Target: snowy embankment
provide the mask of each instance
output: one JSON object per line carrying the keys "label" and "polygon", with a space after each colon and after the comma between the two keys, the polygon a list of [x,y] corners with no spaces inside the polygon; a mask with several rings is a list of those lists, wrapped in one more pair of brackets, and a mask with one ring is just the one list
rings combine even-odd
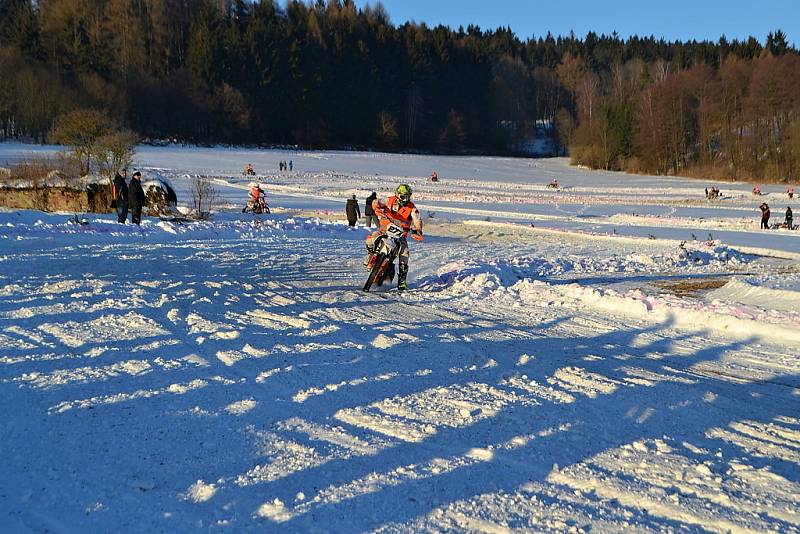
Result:
{"label": "snowy embankment", "polygon": [[[757,339],[800,346],[800,312],[796,303],[800,300],[800,291],[774,290],[747,286],[733,279],[716,292],[714,300],[709,302],[666,295],[651,295],[638,290],[620,292],[614,289],[588,286],[577,283],[555,283],[547,280],[564,275],[602,275],[606,273],[664,273],[681,272],[689,276],[745,264],[752,258],[724,245],[709,243],[682,245],[676,252],[662,255],[633,254],[625,257],[613,257],[600,260],[586,257],[549,259],[521,257],[484,262],[461,261],[448,264],[440,268],[435,279],[426,282],[424,287],[468,294],[482,299],[489,298],[502,300],[516,306],[558,306],[583,309],[591,308],[600,313],[611,313],[656,324],[670,324],[677,328],[707,330],[741,339]],[[769,303],[771,310],[754,305],[753,293],[760,297],[761,304]],[[748,303],[731,303],[743,299]],[[777,296],[777,306],[771,305]]]}
{"label": "snowy embankment", "polygon": [[190,221],[145,219],[141,226],[121,225],[106,216],[85,217],[78,222],[66,219],[66,215],[54,215],[30,211],[0,212],[0,241],[50,240],[63,236],[72,236],[76,242],[101,243],[119,242],[120,238],[132,239],[134,248],[137,243],[173,241],[174,236],[186,236],[194,240],[215,239],[252,239],[257,246],[258,240],[276,233],[309,231],[350,235],[355,239],[363,239],[363,233],[340,223],[316,219],[284,217],[280,219],[246,220],[230,217],[215,221]]}
{"label": "snowy embankment", "polygon": [[796,274],[786,274],[776,277],[738,277],[731,280],[724,286],[710,293],[706,298],[715,300],[739,303],[746,305],[763,307],[768,305],[770,309],[797,313],[800,308],[800,276]]}

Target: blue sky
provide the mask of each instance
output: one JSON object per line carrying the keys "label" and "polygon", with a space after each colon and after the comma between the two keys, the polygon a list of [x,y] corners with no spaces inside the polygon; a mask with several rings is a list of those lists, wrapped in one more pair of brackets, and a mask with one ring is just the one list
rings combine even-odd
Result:
{"label": "blue sky", "polygon": [[[413,20],[431,25],[444,24],[455,28],[473,23],[484,29],[508,26],[521,38],[544,35],[549,31],[555,35],[566,35],[572,30],[580,37],[590,31],[609,34],[615,30],[624,37],[634,34],[662,36],[671,40],[706,39],[717,40],[723,33],[730,39],[754,36],[763,42],[768,32],[779,28],[787,34],[790,43],[800,43],[800,0],[540,0],[383,0],[383,4],[389,13],[393,23],[398,25],[408,20]],[[354,0],[359,7],[376,4],[376,0]]]}

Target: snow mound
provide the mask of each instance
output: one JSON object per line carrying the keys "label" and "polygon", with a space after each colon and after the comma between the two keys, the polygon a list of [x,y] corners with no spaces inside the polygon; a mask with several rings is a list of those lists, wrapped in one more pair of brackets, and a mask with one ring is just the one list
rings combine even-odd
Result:
{"label": "snow mound", "polygon": [[547,305],[556,304],[578,309],[591,308],[601,312],[697,331],[712,331],[740,339],[760,339],[800,346],[800,312],[762,309],[750,306],[714,301],[710,303],[700,300],[682,298],[670,295],[649,296],[638,290],[619,292],[612,289],[581,286],[577,284],[554,285],[539,281],[524,280],[509,288],[505,294],[519,303],[529,305]]}
{"label": "snow mound", "polygon": [[[554,305],[577,309],[589,308],[601,312],[685,329],[713,331],[741,339],[763,339],[800,346],[800,312],[795,304],[800,293],[794,291],[751,286],[736,280],[718,291],[710,302],[698,299],[688,299],[670,295],[649,295],[639,290],[617,291],[613,289],[574,283],[566,284],[552,280],[566,274],[702,272],[714,268],[739,265],[750,261],[750,257],[719,243],[709,242],[693,246],[681,245],[675,252],[653,255],[635,254],[622,257],[614,256],[609,258],[569,257],[548,259],[524,257],[486,261],[468,261],[454,262],[443,266],[435,277],[425,282],[426,289],[445,291],[471,298],[494,299],[512,306],[545,306]],[[760,300],[769,300],[770,310],[752,304]],[[739,303],[731,299],[731,295],[740,295]]]}
{"label": "snow mound", "polygon": [[103,236],[116,239],[121,236],[174,240],[176,235],[190,239],[251,238],[267,236],[272,234],[289,232],[298,233],[319,232],[346,235],[350,234],[360,239],[363,234],[348,227],[345,223],[318,219],[284,218],[254,219],[235,219],[222,217],[218,220],[203,221],[183,220],[164,220],[149,218],[143,219],[141,226],[119,224],[106,216],[96,216],[88,219],[87,224],[81,225],[72,224],[62,215],[46,214],[39,212],[17,212],[18,216],[13,213],[0,213],[0,240],[21,240],[37,238],[51,238],[59,236],[83,236],[93,243]]}
{"label": "snow mound", "polygon": [[201,480],[198,480],[189,487],[183,496],[185,500],[195,503],[200,503],[208,501],[213,497],[217,490],[214,484],[208,484]]}
{"label": "snow mound", "polygon": [[725,301],[737,303],[755,307],[767,308],[789,312],[796,312],[800,310],[800,275],[786,276],[790,280],[781,285],[786,287],[768,287],[764,285],[765,281],[754,277],[742,278],[733,278],[726,285],[711,292],[705,297],[712,302]]}
{"label": "snow mound", "polygon": [[670,295],[648,295],[639,290],[620,292],[613,289],[571,284],[553,284],[540,280],[523,279],[510,286],[503,285],[503,276],[485,272],[468,276],[455,281],[448,290],[472,298],[491,299],[510,307],[526,306],[539,307],[557,306],[579,310],[591,309],[597,312],[693,331],[709,331],[743,340],[757,339],[796,346],[800,346],[800,312],[795,309],[787,310],[769,309],[715,300],[709,303],[702,300],[682,298]]}
{"label": "snow mound", "polygon": [[434,280],[426,282],[430,288],[452,288],[457,291],[481,292],[485,289],[492,290],[513,285],[522,280],[550,278],[570,274],[625,273],[661,273],[691,270],[702,270],[706,267],[716,268],[744,264],[750,261],[751,257],[718,242],[706,242],[695,244],[683,244],[674,251],[666,254],[634,254],[604,258],[585,256],[572,256],[553,258],[541,258],[521,257],[483,261],[463,261],[446,264],[439,269]]}

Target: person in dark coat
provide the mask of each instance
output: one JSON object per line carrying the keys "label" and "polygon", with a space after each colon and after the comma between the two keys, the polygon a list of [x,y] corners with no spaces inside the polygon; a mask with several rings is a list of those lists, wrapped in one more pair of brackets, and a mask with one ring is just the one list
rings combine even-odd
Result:
{"label": "person in dark coat", "polygon": [[793,214],[792,210],[790,206],[787,206],[786,212],[785,215],[785,221],[786,225],[789,230],[793,229]]}
{"label": "person in dark coat", "polygon": [[349,226],[353,227],[356,225],[357,219],[361,217],[361,214],[358,202],[354,193],[351,199],[347,199],[346,212],[347,218]]}
{"label": "person in dark coat", "polygon": [[373,221],[376,227],[380,226],[379,225],[379,220],[377,216],[374,211],[373,205],[373,201],[377,199],[377,194],[373,191],[366,199],[365,209],[364,211],[366,227],[371,229]]}
{"label": "person in dark coat", "polygon": [[145,195],[141,183],[141,173],[137,170],[132,176],[131,182],[129,186],[129,207],[131,214],[131,221],[133,224],[140,225],[142,212],[145,202]]}
{"label": "person in dark coat", "polygon": [[761,222],[761,229],[769,229],[770,209],[767,203],[763,202],[759,207],[762,213]]}
{"label": "person in dark coat", "polygon": [[118,215],[118,223],[126,224],[128,209],[128,186],[126,181],[127,173],[127,169],[123,168],[121,171],[116,173],[114,178],[112,207],[115,207]]}

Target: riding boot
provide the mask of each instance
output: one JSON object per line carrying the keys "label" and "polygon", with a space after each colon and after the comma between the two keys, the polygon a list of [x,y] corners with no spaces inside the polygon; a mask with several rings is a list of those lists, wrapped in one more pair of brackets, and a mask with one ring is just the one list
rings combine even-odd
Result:
{"label": "riding boot", "polygon": [[408,265],[400,262],[398,273],[398,283],[397,288],[402,291],[408,289],[407,281],[406,281],[408,270]]}

